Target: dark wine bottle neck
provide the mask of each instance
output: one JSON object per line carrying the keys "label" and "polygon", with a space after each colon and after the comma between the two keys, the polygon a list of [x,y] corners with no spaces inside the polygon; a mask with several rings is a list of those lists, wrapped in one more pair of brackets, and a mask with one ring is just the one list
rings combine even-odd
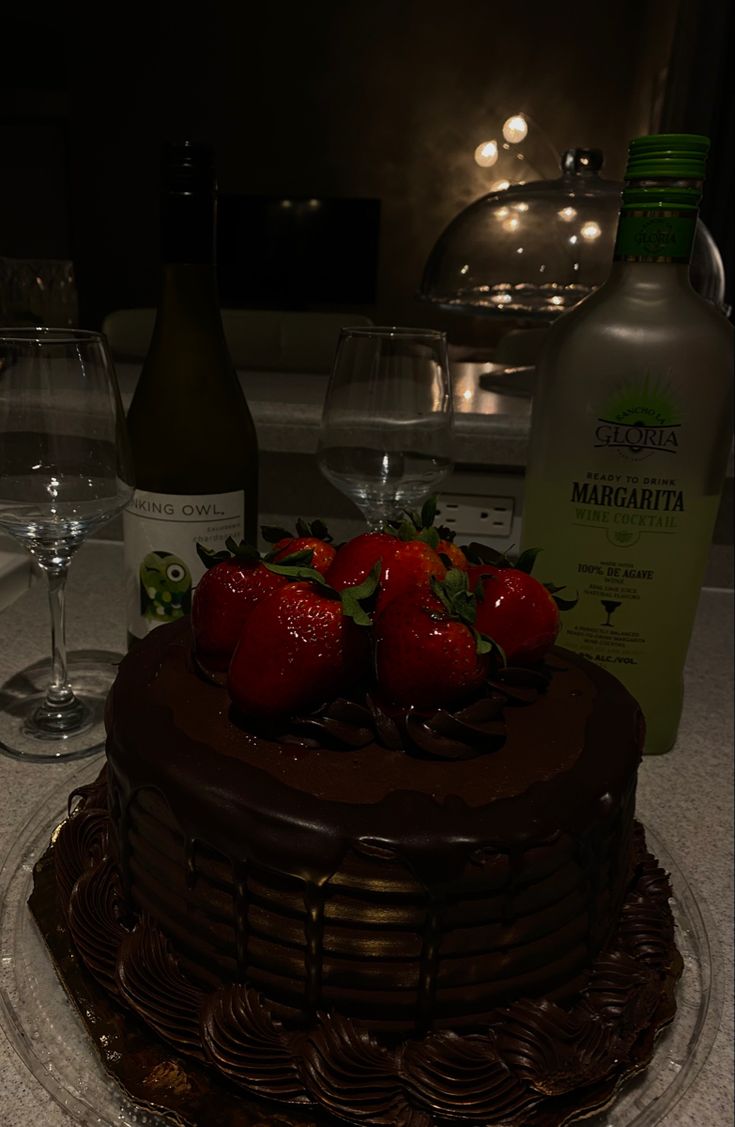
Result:
{"label": "dark wine bottle neck", "polygon": [[187,323],[200,324],[208,316],[220,327],[221,320],[215,272],[212,263],[184,263],[170,262],[163,265],[162,270],[159,314],[166,318],[175,317],[180,331]]}
{"label": "dark wine bottle neck", "polygon": [[215,197],[210,193],[167,193],[161,199],[161,258],[163,264],[182,263],[215,265],[215,238],[216,204]]}
{"label": "dark wine bottle neck", "polygon": [[162,199],[161,233],[162,272],[159,317],[164,323],[174,319],[179,332],[184,331],[184,326],[202,325],[209,321],[209,331],[219,333],[221,326],[214,253],[215,223],[215,196],[209,192],[187,193],[165,193]]}

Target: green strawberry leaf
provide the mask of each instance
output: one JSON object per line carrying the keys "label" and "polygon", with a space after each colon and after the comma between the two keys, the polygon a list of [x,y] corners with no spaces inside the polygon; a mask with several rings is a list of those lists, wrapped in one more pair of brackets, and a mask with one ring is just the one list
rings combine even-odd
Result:
{"label": "green strawberry leaf", "polygon": [[420,527],[423,529],[429,529],[434,523],[437,511],[437,498],[434,494],[426,500],[422,507],[420,517]]}
{"label": "green strawberry leaf", "polygon": [[214,567],[219,563],[232,559],[232,554],[227,550],[214,551],[197,542],[196,547],[197,555],[207,569]]}
{"label": "green strawberry leaf", "polygon": [[443,579],[432,576],[430,580],[431,589],[451,616],[470,626],[474,626],[477,606],[475,596],[469,589],[467,574],[463,570],[456,568],[450,568]]}
{"label": "green strawberry leaf", "polygon": [[573,609],[577,604],[579,600],[578,593],[572,597],[560,598],[558,593],[567,590],[566,585],[557,585],[550,582],[547,582],[542,584],[550,594],[560,611],[567,611]]}
{"label": "green strawberry leaf", "polygon": [[[314,554],[312,549],[304,548],[291,553],[276,562],[286,566],[297,566],[303,564],[310,568]],[[278,553],[274,550],[264,557],[264,562],[269,563],[274,561],[275,557]]]}
{"label": "green strawberry leaf", "polygon": [[410,541],[417,538],[417,527],[410,517],[401,521],[391,522],[394,531],[400,540],[405,541]]}
{"label": "green strawberry leaf", "polygon": [[568,611],[574,608],[578,602],[578,597],[571,600],[564,600],[554,595],[554,600],[560,612]]}
{"label": "green strawberry leaf", "polygon": [[437,548],[440,540],[439,531],[433,527],[427,527],[422,529],[413,538],[417,539],[427,544],[431,547],[435,549]]}
{"label": "green strawberry leaf", "polygon": [[492,637],[478,631],[475,626],[477,607],[477,595],[470,590],[467,574],[462,569],[451,568],[442,580],[432,576],[430,582],[432,590],[452,617],[464,623],[471,631],[475,641],[476,652],[480,655],[489,654],[502,666],[507,666],[506,655],[501,647]]}
{"label": "green strawberry leaf", "polygon": [[481,654],[490,653],[493,649],[494,643],[478,631],[474,631],[476,646],[476,653]]}
{"label": "green strawberry leaf", "polygon": [[528,574],[532,574],[533,568],[539,553],[542,549],[538,548],[527,549],[521,553],[514,565],[516,569],[524,572]]}
{"label": "green strawberry leaf", "polygon": [[[319,571],[304,564],[296,564],[292,565],[281,562],[264,561],[264,566],[276,574],[282,575],[291,580],[309,580],[314,582],[322,589],[334,594],[333,588],[325,582],[323,575]],[[310,557],[312,552],[307,550]],[[296,557],[302,553],[295,553]]]}
{"label": "green strawberry leaf", "polygon": [[369,612],[363,604],[372,598],[377,590],[383,561],[378,560],[362,582],[351,587],[344,588],[339,594],[342,604],[342,610],[344,615],[353,619],[356,624],[362,626],[372,626],[372,618]]}
{"label": "green strawberry leaf", "polygon": [[512,566],[508,557],[489,546],[474,541],[466,545],[462,546],[462,550],[470,563],[475,564],[480,564],[487,563],[499,568],[506,568]]}
{"label": "green strawberry leaf", "polygon": [[311,523],[309,534],[314,537],[325,541],[330,543],[333,539],[325,523],[318,518]]}
{"label": "green strawberry leaf", "polygon": [[[284,561],[278,562],[264,561],[264,566],[276,574],[282,575],[290,581],[305,580],[314,583],[322,594],[341,601],[343,613],[352,618],[359,625],[372,625],[372,619],[362,604],[373,596],[377,588],[381,567],[381,560],[376,563],[369,574],[360,584],[337,591],[328,583],[320,572],[304,563],[288,563]],[[296,560],[303,555],[311,557],[312,553],[309,549],[295,553],[289,559]]]}
{"label": "green strawberry leaf", "polygon": [[261,535],[266,542],[274,544],[281,540],[294,538],[293,533],[285,529],[275,526],[261,526]]}
{"label": "green strawberry leaf", "polygon": [[298,537],[312,537],[320,539],[326,542],[331,542],[332,538],[328,531],[326,524],[318,518],[310,523],[299,517],[296,522],[296,533]]}
{"label": "green strawberry leaf", "polygon": [[476,649],[479,654],[489,653],[494,660],[502,667],[507,667],[507,659],[504,649],[491,636],[474,630],[476,638]]}
{"label": "green strawberry leaf", "polygon": [[435,495],[425,501],[419,513],[413,510],[407,509],[402,510],[403,515],[401,519],[395,519],[388,522],[391,531],[404,541],[419,539],[433,548],[437,546],[441,537],[438,529],[433,526],[437,510],[437,500]]}
{"label": "green strawberry leaf", "polygon": [[244,541],[237,542],[230,537],[225,540],[225,548],[217,551],[208,548],[199,542],[195,545],[198,557],[208,570],[220,563],[234,559],[241,562],[255,562],[261,559],[260,553],[255,546]]}

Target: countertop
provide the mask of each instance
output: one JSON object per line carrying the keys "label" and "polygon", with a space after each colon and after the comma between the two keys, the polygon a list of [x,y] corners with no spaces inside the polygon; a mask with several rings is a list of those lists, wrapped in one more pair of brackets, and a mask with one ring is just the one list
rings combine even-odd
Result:
{"label": "countertop", "polygon": [[[531,401],[527,385],[511,376],[507,377],[509,393],[503,394],[480,387],[479,376],[494,369],[494,364],[457,363],[452,367],[455,411],[455,462],[467,465],[484,465],[522,467],[526,461],[530,421]],[[238,373],[256,425],[260,449],[272,453],[313,454],[316,450],[323,402],[329,378],[326,374],[251,370]],[[127,410],[140,370],[141,364],[117,361],[115,366],[124,406]]]}
{"label": "countertop", "polygon": [[[710,1055],[692,1085],[662,1122],[663,1127],[728,1127],[733,1124],[733,802],[733,592],[707,588],[703,590],[685,674],[686,696],[678,743],[669,755],[644,760],[640,773],[638,815],[661,840],[687,878],[710,923],[710,939],[715,949],[715,976],[724,1001],[720,1028]],[[124,641],[120,544],[92,540],[82,548],[71,568],[68,589],[68,643],[70,651],[90,649],[122,652]],[[3,796],[0,805],[0,857],[3,861],[18,831],[46,795],[68,780],[71,789],[79,764],[28,765],[0,757]],[[0,1126],[5,1127],[70,1127],[73,1121],[50,1098],[16,1055],[6,1038],[0,1034]],[[19,669],[47,655],[48,612],[43,586],[38,582],[0,614],[0,685]]]}
{"label": "countertop", "polygon": [[[454,462],[465,467],[508,468],[520,471],[526,466],[535,374],[532,368],[505,369],[491,362],[455,360],[451,364],[454,411]],[[238,374],[256,425],[260,449],[269,453],[312,454],[316,452],[323,404],[329,377],[322,373],[240,370]],[[115,366],[124,406],[127,411],[141,368],[141,363],[116,361]],[[726,473],[728,478],[733,478],[735,462],[731,447]]]}

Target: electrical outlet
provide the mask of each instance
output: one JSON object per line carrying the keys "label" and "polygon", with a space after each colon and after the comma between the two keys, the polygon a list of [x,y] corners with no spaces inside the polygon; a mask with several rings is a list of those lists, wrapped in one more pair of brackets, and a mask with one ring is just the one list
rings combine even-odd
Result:
{"label": "electrical outlet", "polygon": [[509,537],[512,531],[515,502],[514,496],[496,496],[484,497],[465,495],[442,494],[438,499],[437,524],[449,526],[458,536],[466,536],[496,538]]}

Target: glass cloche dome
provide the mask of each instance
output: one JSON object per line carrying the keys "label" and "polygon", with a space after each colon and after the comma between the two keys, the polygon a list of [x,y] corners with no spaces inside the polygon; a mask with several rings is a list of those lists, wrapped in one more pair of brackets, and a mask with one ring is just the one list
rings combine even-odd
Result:
{"label": "glass cloche dome", "polygon": [[[572,149],[562,154],[560,178],[516,184],[483,196],[459,213],[439,237],[426,262],[418,298],[449,312],[549,323],[604,283],[611,268],[622,184],[600,177],[604,155],[596,149]],[[700,219],[695,239],[691,271],[692,286],[708,299],[724,309],[725,277],[721,257],[712,237]]]}

